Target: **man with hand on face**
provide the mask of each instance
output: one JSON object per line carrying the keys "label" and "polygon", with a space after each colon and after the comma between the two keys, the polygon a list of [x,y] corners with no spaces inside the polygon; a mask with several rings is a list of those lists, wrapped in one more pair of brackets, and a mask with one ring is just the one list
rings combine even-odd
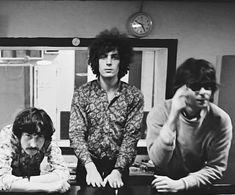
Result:
{"label": "man with hand on face", "polygon": [[[52,121],[45,111],[37,108],[27,108],[17,115],[13,124],[5,127],[0,131],[0,191],[21,192],[58,192],[62,193],[68,190],[70,186],[68,182],[69,176],[69,171],[62,156],[60,149],[54,141],[52,141],[52,136],[54,132],[54,129]],[[41,163],[45,156],[47,159],[47,164],[46,169],[42,170]]]}
{"label": "man with hand on face", "polygon": [[152,109],[148,116],[147,121],[148,130],[147,133],[147,146],[150,159],[152,160],[156,167],[156,174],[152,184],[159,192],[173,192],[206,186],[211,184],[220,179],[227,166],[228,156],[232,138],[232,125],[231,120],[228,114],[220,108],[211,102],[217,87],[215,69],[208,61],[201,59],[197,59],[189,58],[176,70],[175,85],[175,93],[172,99],[164,101],[163,104]]}
{"label": "man with hand on face", "polygon": [[89,59],[88,61],[91,66],[93,72],[97,77],[97,79],[87,83],[75,90],[72,102],[70,118],[70,128],[69,133],[72,146],[78,159],[77,172],[77,178],[78,184],[82,186],[91,185],[95,187],[104,187],[107,183],[113,188],[120,188],[126,183],[129,175],[129,167],[133,162],[136,152],[137,142],[141,135],[140,131],[143,114],[143,95],[137,88],[126,83],[120,80],[128,71],[132,55],[132,48],[129,43],[127,38],[124,34],[120,34],[116,28],[109,31],[107,29],[99,34],[89,48]]}

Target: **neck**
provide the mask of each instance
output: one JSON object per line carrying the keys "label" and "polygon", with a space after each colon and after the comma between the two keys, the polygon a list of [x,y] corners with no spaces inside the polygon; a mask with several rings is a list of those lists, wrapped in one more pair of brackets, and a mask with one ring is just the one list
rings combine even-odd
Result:
{"label": "neck", "polygon": [[182,112],[185,117],[189,119],[190,119],[194,118],[199,117],[201,110],[202,109],[199,109],[195,110],[190,107],[186,107]]}
{"label": "neck", "polygon": [[99,80],[100,80],[101,87],[108,92],[111,91],[113,91],[117,89],[118,87],[118,78],[116,77],[105,78],[100,76]]}

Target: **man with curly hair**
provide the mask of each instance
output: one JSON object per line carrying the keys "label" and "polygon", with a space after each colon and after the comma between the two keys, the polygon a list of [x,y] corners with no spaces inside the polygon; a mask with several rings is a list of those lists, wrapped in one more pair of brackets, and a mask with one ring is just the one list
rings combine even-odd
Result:
{"label": "man with curly hair", "polygon": [[93,72],[97,77],[97,79],[87,83],[75,90],[72,102],[70,118],[70,125],[69,134],[72,146],[78,159],[77,172],[77,180],[80,186],[91,185],[98,188],[108,184],[113,188],[120,188],[127,182],[129,174],[129,167],[133,162],[136,152],[137,142],[141,135],[141,126],[143,114],[143,96],[139,89],[120,80],[128,71],[132,56],[132,48],[125,34],[122,34],[116,29],[102,31],[96,38],[89,48],[89,58],[88,62],[91,67]]}

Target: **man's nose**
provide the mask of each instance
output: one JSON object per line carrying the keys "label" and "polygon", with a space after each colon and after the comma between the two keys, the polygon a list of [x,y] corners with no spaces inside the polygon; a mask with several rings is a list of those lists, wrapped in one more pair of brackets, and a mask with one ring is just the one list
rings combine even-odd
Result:
{"label": "man's nose", "polygon": [[30,147],[34,148],[38,145],[37,144],[36,138],[32,138],[30,141]]}
{"label": "man's nose", "polygon": [[112,65],[112,61],[111,57],[108,56],[106,59],[106,65],[111,66]]}
{"label": "man's nose", "polygon": [[198,92],[198,94],[203,95],[205,95],[207,92],[207,90],[203,87],[202,86]]}

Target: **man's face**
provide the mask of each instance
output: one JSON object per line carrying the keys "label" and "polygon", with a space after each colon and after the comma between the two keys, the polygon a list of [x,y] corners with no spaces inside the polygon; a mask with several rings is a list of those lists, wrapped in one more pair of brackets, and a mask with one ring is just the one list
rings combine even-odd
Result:
{"label": "man's face", "polygon": [[119,70],[119,66],[120,60],[119,55],[117,50],[115,50],[101,55],[99,59],[99,68],[100,76],[106,78],[118,77]]}
{"label": "man's face", "polygon": [[43,135],[31,134],[24,132],[23,131],[20,142],[21,144],[21,146],[26,153],[31,156],[35,155],[43,146],[45,142],[45,137]]}
{"label": "man's face", "polygon": [[187,103],[192,107],[201,109],[207,107],[209,103],[210,99],[212,95],[212,84],[210,83],[191,83],[193,84],[189,84],[188,87],[191,91],[193,93],[189,93],[191,94],[188,98],[188,99]]}

